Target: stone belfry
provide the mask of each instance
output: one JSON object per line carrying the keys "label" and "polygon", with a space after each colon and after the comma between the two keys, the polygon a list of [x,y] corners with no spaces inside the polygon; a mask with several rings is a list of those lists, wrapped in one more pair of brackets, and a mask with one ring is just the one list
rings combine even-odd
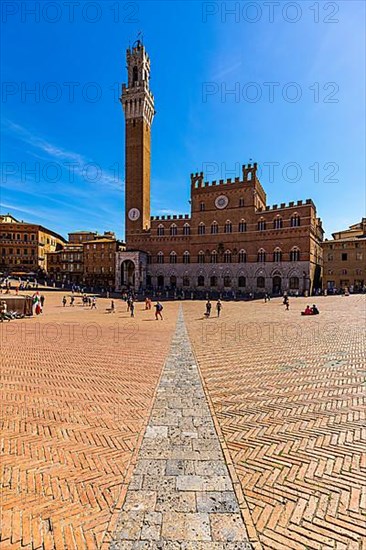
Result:
{"label": "stone belfry", "polygon": [[137,40],[131,48],[127,49],[128,84],[122,86],[122,95],[120,99],[125,115],[125,213],[126,243],[133,241],[132,237],[150,229],[150,181],[151,159],[151,126],[155,112],[154,107],[154,99],[149,87],[150,69],[150,59],[141,41]]}

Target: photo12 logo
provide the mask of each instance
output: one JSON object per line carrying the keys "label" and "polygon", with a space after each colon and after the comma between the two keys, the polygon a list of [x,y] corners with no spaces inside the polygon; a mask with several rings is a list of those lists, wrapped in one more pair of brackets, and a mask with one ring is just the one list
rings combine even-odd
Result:
{"label": "photo12 logo", "polygon": [[[294,184],[298,183],[304,179],[308,183],[319,183],[330,184],[339,183],[338,174],[340,170],[339,164],[333,161],[328,161],[324,162],[315,161],[306,166],[296,161],[290,161],[283,163],[276,161],[264,161],[258,164],[256,173],[258,178],[264,180],[268,183],[285,182]],[[217,180],[222,181],[233,180],[242,176],[242,162],[235,162],[230,164],[225,162],[206,161],[202,163],[202,170],[207,181]]]}
{"label": "photo12 logo", "polygon": [[202,2],[202,22],[207,23],[213,20],[218,20],[222,23],[258,23],[263,22],[270,23],[274,23],[278,21],[283,21],[290,24],[294,24],[304,20],[312,21],[314,23],[321,23],[332,24],[339,23],[338,15],[340,10],[338,2],[331,1],[327,2],[315,2],[307,1],[297,2],[263,1],[238,2],[233,1],[231,2]]}
{"label": "photo12 logo", "polygon": [[242,102],[251,103],[266,102],[271,104],[280,102],[293,103],[309,100],[315,103],[339,103],[339,86],[337,82],[315,82],[305,85],[294,81],[283,83],[276,81],[262,82],[256,82],[252,81],[243,83],[239,82],[234,82],[230,83],[224,82],[208,81],[202,83],[202,103],[208,103],[214,99],[222,103],[238,103]]}
{"label": "photo12 logo", "polygon": [[66,103],[71,104],[83,102],[91,104],[94,104],[100,101],[114,101],[115,104],[119,104],[121,95],[121,84],[118,82],[102,87],[100,83],[93,81],[82,82],[76,81],[65,81],[61,82],[53,81],[46,81],[42,82],[38,81],[29,82],[21,81],[3,81],[1,85],[1,103],[17,102],[34,104],[45,103],[51,104]]}
{"label": "photo12 logo", "polygon": [[86,1],[67,0],[63,1],[43,1],[39,2],[1,1],[1,19],[2,23],[10,23],[16,19],[22,23],[45,23],[54,24],[60,22],[74,23],[80,21],[91,24],[105,21],[109,21],[115,23],[139,23],[139,4],[136,2],[124,2],[116,1],[112,2],[104,1]]}

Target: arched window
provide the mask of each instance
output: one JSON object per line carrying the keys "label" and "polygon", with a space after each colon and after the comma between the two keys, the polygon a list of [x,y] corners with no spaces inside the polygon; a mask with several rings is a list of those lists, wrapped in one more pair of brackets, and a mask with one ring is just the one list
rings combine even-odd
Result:
{"label": "arched window", "polygon": [[294,214],[291,218],[290,223],[291,227],[296,227],[300,226],[300,216],[298,214]]}
{"label": "arched window", "polygon": [[258,278],[257,276],[257,288],[261,288],[259,289],[265,288],[265,278],[263,276],[259,276]]}
{"label": "arched window", "polygon": [[164,226],[161,224],[160,224],[157,229],[157,235],[159,236],[163,236],[164,234]]}
{"label": "arched window", "polygon": [[242,219],[239,223],[239,224],[238,228],[240,233],[246,232],[247,228],[246,223],[244,219]]}
{"label": "arched window", "polygon": [[152,262],[152,258],[151,253],[147,253],[147,264],[151,264]]}
{"label": "arched window", "polygon": [[164,288],[164,277],[163,275],[159,275],[157,278],[157,284],[158,288]]}
{"label": "arched window", "polygon": [[170,228],[170,235],[172,236],[176,236],[177,234],[177,228],[176,224],[172,224]]}
{"label": "arched window", "polygon": [[164,262],[164,254],[161,250],[157,255],[157,263],[159,264],[163,264]]}
{"label": "arched window", "polygon": [[230,250],[226,250],[224,254],[224,263],[231,263],[232,261],[232,254]]}
{"label": "arched window", "polygon": [[276,248],[273,254],[273,261],[278,263],[282,261],[282,251],[278,248]]}
{"label": "arched window", "polygon": [[198,254],[198,263],[202,264],[205,263],[205,255],[203,251],[200,251]]}
{"label": "arched window", "polygon": [[204,278],[205,277],[201,275],[199,276],[198,277],[197,282],[197,286],[202,287],[203,287],[205,283]]}
{"label": "arched window", "polygon": [[244,198],[241,197],[239,200],[239,207],[244,207]]}
{"label": "arched window", "polygon": [[245,276],[239,276],[238,281],[238,287],[241,288],[245,287],[246,285],[246,280]]}
{"label": "arched window", "polygon": [[172,251],[170,254],[170,263],[172,264],[176,264],[177,262],[177,255],[175,251]]}
{"label": "arched window", "polygon": [[185,223],[183,227],[183,235],[190,235],[190,225],[187,223]]}
{"label": "arched window", "polygon": [[188,276],[183,276],[183,286],[188,287],[190,286],[190,280]]}
{"label": "arched window", "polygon": [[229,276],[224,276],[224,287],[231,287],[231,277]]}
{"label": "arched window", "polygon": [[185,251],[183,255],[183,263],[185,264],[189,264],[190,262],[190,253],[187,251]]}
{"label": "arched window", "polygon": [[135,85],[138,81],[138,68],[139,67],[135,66],[133,68],[133,86],[135,86]]}
{"label": "arched window", "polygon": [[291,250],[290,255],[290,261],[295,262],[300,260],[300,250],[296,247],[295,247]]}
{"label": "arched window", "polygon": [[266,224],[265,219],[264,221],[263,219],[258,222],[258,230],[261,231],[266,229]]}
{"label": "arched window", "polygon": [[217,263],[217,259],[218,255],[216,250],[215,250],[211,252],[211,263]]}
{"label": "arched window", "polygon": [[214,275],[210,277],[210,286],[212,287],[216,287],[217,285],[217,276]]}
{"label": "arched window", "polygon": [[216,221],[214,221],[211,225],[211,234],[217,234],[218,232],[218,225]]}
{"label": "arched window", "polygon": [[266,260],[266,253],[264,249],[260,249],[258,252],[257,259],[258,262],[260,262],[264,263]]}
{"label": "arched window", "polygon": [[290,290],[299,290],[299,278],[297,277],[291,277],[289,281],[289,286]]}
{"label": "arched window", "polygon": [[200,235],[204,235],[205,233],[205,224],[202,222],[201,222],[198,227],[198,234]]}
{"label": "arched window", "polygon": [[228,220],[227,220],[224,227],[224,232],[227,233],[232,233],[232,223]]}
{"label": "arched window", "polygon": [[242,250],[239,251],[238,258],[238,262],[241,263],[246,263],[247,258],[246,251],[242,249]]}
{"label": "arched window", "polygon": [[279,216],[277,216],[274,221],[274,229],[281,229],[283,226],[283,221],[281,217]]}

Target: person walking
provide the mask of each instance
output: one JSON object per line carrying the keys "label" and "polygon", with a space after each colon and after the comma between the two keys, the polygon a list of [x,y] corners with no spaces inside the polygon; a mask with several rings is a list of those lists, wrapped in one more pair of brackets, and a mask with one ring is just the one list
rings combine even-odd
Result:
{"label": "person walking", "polygon": [[289,309],[289,299],[287,295],[284,297],[283,304],[285,305],[286,309],[287,312]]}
{"label": "person walking", "polygon": [[134,316],[135,305],[133,301],[131,299],[130,304],[130,309],[131,317],[135,317]]}
{"label": "person walking", "polygon": [[163,319],[162,312],[163,308],[162,304],[158,301],[154,307],[155,307],[155,319],[158,320],[159,316],[162,321]]}
{"label": "person walking", "polygon": [[217,313],[217,317],[220,317],[220,315],[222,308],[222,304],[220,299],[218,299],[216,306]]}
{"label": "person walking", "polygon": [[206,312],[205,314],[206,318],[210,317],[212,305],[209,299],[208,299],[206,303]]}
{"label": "person walking", "polygon": [[110,310],[111,308],[111,313],[115,313],[115,305],[114,300],[111,300],[111,306]]}
{"label": "person walking", "polygon": [[45,300],[45,296],[42,294],[40,297],[40,302],[42,310],[43,310]]}
{"label": "person walking", "polygon": [[74,307],[75,296],[74,298],[73,294],[70,299],[70,306],[73,307]]}
{"label": "person walking", "polygon": [[96,302],[96,298],[94,295],[93,298],[91,300],[91,309],[97,309]]}
{"label": "person walking", "polygon": [[63,307],[65,307],[67,302],[66,296],[63,296],[62,303],[63,303]]}

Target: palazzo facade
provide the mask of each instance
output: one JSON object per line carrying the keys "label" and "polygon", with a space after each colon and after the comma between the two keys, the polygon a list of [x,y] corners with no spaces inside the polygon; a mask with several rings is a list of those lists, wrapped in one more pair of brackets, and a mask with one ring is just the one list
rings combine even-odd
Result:
{"label": "palazzo facade", "polygon": [[121,101],[125,115],[126,134],[125,155],[126,159],[125,200],[126,252],[118,252],[116,260],[116,291],[129,287],[136,290],[149,288],[162,289],[173,288],[257,293],[266,292],[278,294],[284,291],[301,294],[321,287],[323,228],[312,199],[267,206],[266,194],[257,176],[257,163],[243,165],[241,178],[207,182],[202,172],[191,174],[190,183],[191,213],[182,215],[150,216],[150,184],[151,126],[154,115],[154,99],[149,87],[150,59],[143,45],[138,41],[127,53],[128,84],[122,86]]}

